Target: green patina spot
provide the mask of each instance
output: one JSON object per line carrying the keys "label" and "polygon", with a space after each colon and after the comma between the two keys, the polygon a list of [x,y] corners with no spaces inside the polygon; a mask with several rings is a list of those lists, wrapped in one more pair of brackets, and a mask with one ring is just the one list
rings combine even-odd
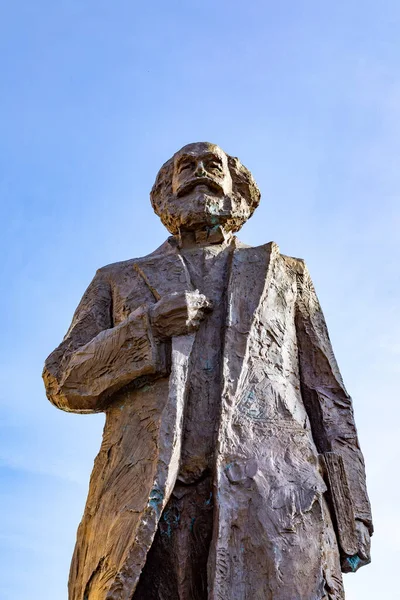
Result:
{"label": "green patina spot", "polygon": [[205,364],[204,370],[208,372],[213,370],[213,367],[210,360],[207,360],[206,359]]}
{"label": "green patina spot", "polygon": [[141,389],[142,391],[146,392],[152,389],[153,385],[148,384],[144,385]]}
{"label": "green patina spot", "polygon": [[180,519],[180,515],[177,509],[167,509],[163,514],[162,519],[164,523],[160,523],[160,531],[161,535],[165,535],[170,538],[172,534],[172,529],[178,527]]}
{"label": "green patina spot", "polygon": [[354,555],[354,556],[347,558],[347,562],[348,562],[353,572],[355,572],[357,569],[361,561],[360,557],[358,555]]}
{"label": "green patina spot", "polygon": [[160,505],[162,504],[163,498],[163,493],[158,487],[154,487],[151,491],[150,493],[148,505],[151,506],[157,513],[160,509]]}

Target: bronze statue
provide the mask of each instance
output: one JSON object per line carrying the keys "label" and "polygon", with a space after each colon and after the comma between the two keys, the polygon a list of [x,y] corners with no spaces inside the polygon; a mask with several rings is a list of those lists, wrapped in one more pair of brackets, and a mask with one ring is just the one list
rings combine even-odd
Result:
{"label": "bronze statue", "polygon": [[44,378],[49,400],[62,410],[85,413],[105,411],[106,419],[102,444],[94,465],[86,508],[79,530],[69,578],[69,600],[343,600],[344,595],[341,571],[354,571],[369,562],[369,543],[372,527],[362,454],[359,447],[351,402],[336,364],[324,318],[304,261],[282,255],[274,242],[256,248],[243,245],[234,235],[256,209],[261,195],[249,171],[237,160],[209,142],[186,145],[162,166],[150,195],[154,209],[172,235],[160,248],[148,256],[109,265],[99,270],[82,298],[65,339],[46,361]]}

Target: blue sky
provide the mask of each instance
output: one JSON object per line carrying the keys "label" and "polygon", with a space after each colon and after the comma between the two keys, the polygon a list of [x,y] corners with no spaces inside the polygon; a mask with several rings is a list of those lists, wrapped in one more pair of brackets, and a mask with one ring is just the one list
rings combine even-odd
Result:
{"label": "blue sky", "polygon": [[348,600],[395,599],[398,587],[400,487],[396,477],[400,460],[398,382],[400,371],[399,275],[400,185],[400,5],[397,0],[279,1],[196,0],[137,3],[130,0],[14,0],[0,5],[0,158],[2,289],[0,310],[3,315],[0,356],[1,405],[0,500],[0,597],[4,600],[66,600],[66,581],[77,528],[84,506],[91,467],[100,444],[103,416],[82,416],[58,412],[46,400],[41,379],[43,360],[63,337],[81,295],[98,267],[119,260],[147,254],[161,244],[167,234],[150,207],[148,195],[158,169],[181,145],[202,139],[217,143],[251,169],[262,191],[262,203],[239,237],[253,246],[275,239],[285,254],[306,258],[326,316],[338,361],[354,403],[359,434],[365,457],[376,531],[373,541],[373,564],[345,580]]}

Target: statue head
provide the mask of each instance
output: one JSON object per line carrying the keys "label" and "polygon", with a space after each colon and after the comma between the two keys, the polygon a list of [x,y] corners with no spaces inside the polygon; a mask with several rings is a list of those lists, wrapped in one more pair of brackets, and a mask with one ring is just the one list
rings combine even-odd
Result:
{"label": "statue head", "polygon": [[187,144],[161,167],[150,195],[153,209],[170,232],[175,235],[183,231],[193,231],[217,228],[222,228],[225,233],[238,231],[251,215],[260,202],[260,192],[251,174],[237,158],[228,155],[216,145],[206,142]]}

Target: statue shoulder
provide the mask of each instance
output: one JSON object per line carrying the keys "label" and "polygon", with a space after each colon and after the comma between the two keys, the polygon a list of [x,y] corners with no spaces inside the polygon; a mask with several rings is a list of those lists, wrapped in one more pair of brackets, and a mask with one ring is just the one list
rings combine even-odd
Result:
{"label": "statue shoulder", "polygon": [[266,250],[278,260],[278,264],[283,264],[284,268],[288,270],[292,275],[301,277],[309,273],[304,259],[288,256],[281,253],[278,244],[273,241],[257,246],[250,246],[241,242],[242,241],[236,239],[236,250],[252,250],[256,252],[263,251],[265,252]]}
{"label": "statue shoulder", "polygon": [[128,260],[120,261],[106,265],[100,268],[96,272],[96,276],[103,278],[109,278],[116,274],[132,268],[135,263],[140,259],[133,258]]}
{"label": "statue shoulder", "polygon": [[236,238],[234,240],[234,247],[236,251],[246,250],[261,251],[266,250],[275,255],[280,257],[280,251],[279,247],[277,243],[273,241],[263,244],[256,246],[252,246],[245,243]]}
{"label": "statue shoulder", "polygon": [[286,267],[296,275],[303,276],[307,272],[307,268],[304,259],[289,256],[281,254],[281,258],[285,264]]}
{"label": "statue shoulder", "polygon": [[163,256],[171,251],[171,247],[168,240],[154,251],[144,256],[116,262],[109,264],[98,269],[96,273],[96,277],[107,279],[111,279],[126,272],[132,273],[135,265],[152,259],[158,256]]}

